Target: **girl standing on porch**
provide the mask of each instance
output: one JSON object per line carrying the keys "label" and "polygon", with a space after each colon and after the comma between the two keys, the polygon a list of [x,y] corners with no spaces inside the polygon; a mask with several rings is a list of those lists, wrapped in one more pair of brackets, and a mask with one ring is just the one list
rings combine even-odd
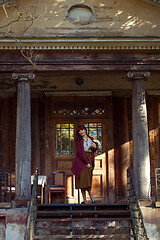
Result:
{"label": "girl standing on porch", "polygon": [[82,204],[88,203],[86,201],[86,191],[88,191],[92,203],[96,203],[94,197],[91,192],[92,183],[92,179],[94,166],[94,153],[95,153],[97,149],[97,145],[93,142],[93,138],[88,135],[86,129],[84,125],[79,125],[77,129],[76,148],[76,155],[71,169],[72,173],[76,176],[76,180],[75,185],[76,185],[76,189],[81,189],[83,200]]}

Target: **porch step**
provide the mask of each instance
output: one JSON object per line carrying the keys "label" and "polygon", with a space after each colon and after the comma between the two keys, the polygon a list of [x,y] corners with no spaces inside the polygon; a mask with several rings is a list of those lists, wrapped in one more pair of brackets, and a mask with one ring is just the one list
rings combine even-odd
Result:
{"label": "porch step", "polygon": [[34,239],[38,240],[39,239],[43,240],[58,239],[93,239],[91,240],[96,239],[109,239],[107,240],[112,239],[135,239],[135,236],[133,234],[129,234],[125,235],[126,234],[120,234],[116,236],[115,234],[111,235],[112,234],[108,235],[72,235],[74,236],[70,235],[56,235],[48,236],[44,235],[38,236],[40,235],[34,236],[33,240]]}
{"label": "porch step", "polygon": [[78,204],[46,204],[44,205],[38,205],[37,211],[36,230],[36,234],[34,237],[34,239],[70,239],[135,239],[133,232],[132,223],[128,204],[88,204],[84,205]]}

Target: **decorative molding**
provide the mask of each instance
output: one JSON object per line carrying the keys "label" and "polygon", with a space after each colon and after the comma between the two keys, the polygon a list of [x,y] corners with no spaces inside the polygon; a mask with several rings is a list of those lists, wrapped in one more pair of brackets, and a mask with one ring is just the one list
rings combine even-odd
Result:
{"label": "decorative molding", "polygon": [[150,76],[150,72],[148,71],[129,71],[127,74],[128,78],[135,80],[136,79],[145,79],[149,77]]}
{"label": "decorative molding", "polygon": [[82,38],[84,39],[22,39],[19,45],[12,39],[0,39],[0,50],[19,50],[21,45],[21,49],[26,50],[128,50],[132,51],[137,50],[152,50],[152,51],[156,50],[160,50],[160,38],[117,38],[97,39],[93,38],[87,39]]}

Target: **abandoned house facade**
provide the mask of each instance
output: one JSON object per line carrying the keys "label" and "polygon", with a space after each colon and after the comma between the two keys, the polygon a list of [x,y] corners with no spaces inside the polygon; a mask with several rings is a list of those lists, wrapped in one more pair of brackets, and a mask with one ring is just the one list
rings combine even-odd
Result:
{"label": "abandoned house facade", "polygon": [[[40,0],[24,1],[19,0],[11,1],[0,1],[0,169],[5,170],[9,169],[15,173],[15,185],[14,200],[19,201],[29,201],[31,197],[31,175],[34,175],[35,169],[39,169],[39,174],[46,177],[43,198],[44,203],[48,203],[48,186],[52,171],[66,171],[66,188],[65,199],[66,203],[77,203],[81,200],[79,193],[75,188],[75,179],[70,170],[76,151],[74,142],[77,126],[84,123],[89,134],[100,141],[101,145],[95,157],[95,167],[93,175],[93,193],[98,203],[109,203],[127,201],[127,169],[131,166],[134,173],[137,192],[140,198],[145,200],[155,199],[155,187],[152,181],[155,176],[155,169],[160,167],[160,31],[160,2],[151,0],[104,0],[100,1],[92,0],[81,1],[63,0],[44,1]],[[55,200],[58,204],[62,199],[57,197]],[[26,218],[26,211],[22,217]]]}

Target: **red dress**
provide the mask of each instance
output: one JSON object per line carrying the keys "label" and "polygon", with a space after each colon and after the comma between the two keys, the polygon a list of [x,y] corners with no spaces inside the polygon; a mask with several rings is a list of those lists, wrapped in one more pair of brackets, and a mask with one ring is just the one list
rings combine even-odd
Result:
{"label": "red dress", "polygon": [[[88,153],[86,154],[84,150],[83,142],[83,138],[82,138],[78,141],[77,139],[76,144],[76,154],[75,159],[72,166],[71,170],[72,172],[76,177],[76,179],[82,179],[84,180],[85,178],[88,179],[88,174],[86,177],[87,172],[91,172],[91,178],[92,176],[93,167],[89,168],[86,168],[87,163],[88,164],[91,164],[91,166],[94,166],[94,154],[97,149],[98,148],[93,149],[91,153],[89,154],[91,155],[89,158]],[[93,138],[89,136],[88,137],[93,141]],[[82,178],[80,178],[81,172],[82,174]],[[85,188],[86,188],[86,184],[85,184],[84,188]],[[87,181],[82,181],[85,183]],[[83,173],[86,172],[86,174]],[[83,187],[79,187],[82,188],[83,188]],[[90,173],[89,174],[90,176]],[[90,177],[89,178],[90,180]]]}

